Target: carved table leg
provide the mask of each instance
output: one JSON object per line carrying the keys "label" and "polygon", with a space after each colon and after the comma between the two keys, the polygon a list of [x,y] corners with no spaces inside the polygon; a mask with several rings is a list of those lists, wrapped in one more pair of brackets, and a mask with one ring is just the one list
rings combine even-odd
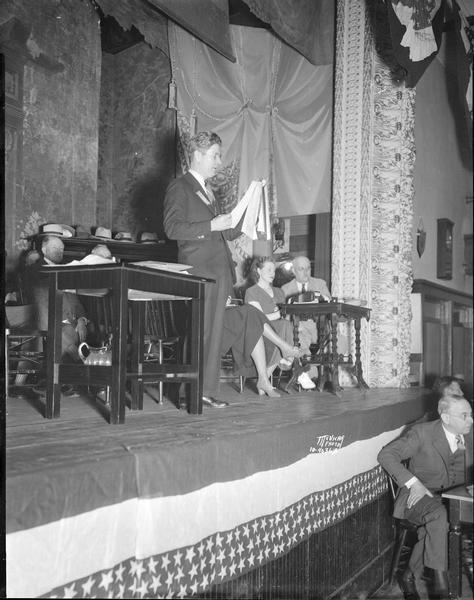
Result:
{"label": "carved table leg", "polygon": [[[301,371],[298,369],[299,365],[297,359],[294,359],[291,369],[291,376],[286,384],[283,388],[285,392],[290,393],[290,388],[296,387],[298,392],[300,391],[297,383],[297,379]],[[299,325],[300,317],[296,314],[292,314],[291,318],[293,326],[293,340],[294,346],[299,347]]]}
{"label": "carved table leg", "polygon": [[293,337],[294,345],[299,348],[299,323],[300,319],[299,315],[295,314],[293,316],[292,314],[293,328]]}
{"label": "carved table leg", "polygon": [[337,318],[331,315],[327,315],[326,318],[330,324],[331,330],[330,352],[331,364],[330,371],[331,369],[331,374],[330,391],[339,397],[339,392],[343,390],[339,383],[338,370],[339,358],[338,360],[337,341]]}
{"label": "carved table leg", "polygon": [[365,381],[363,377],[363,373],[361,359],[360,343],[361,343],[360,331],[361,327],[360,322],[360,317],[356,317],[354,320],[355,336],[355,356],[354,373],[357,379],[358,383],[360,389],[369,389],[369,387]]}
{"label": "carved table leg", "polygon": [[318,376],[316,384],[316,388],[318,392],[322,392],[324,389],[325,379],[325,371],[326,367],[324,363],[324,348],[323,348],[325,337],[325,326],[326,320],[325,316],[319,315],[318,314],[316,323],[317,331],[317,344],[316,351],[314,356],[314,360],[318,365]]}

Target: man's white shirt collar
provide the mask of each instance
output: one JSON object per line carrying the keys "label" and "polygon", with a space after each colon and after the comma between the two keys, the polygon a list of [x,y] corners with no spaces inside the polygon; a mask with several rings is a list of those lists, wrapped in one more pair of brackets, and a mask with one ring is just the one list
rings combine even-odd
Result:
{"label": "man's white shirt collar", "polygon": [[[455,435],[454,433],[448,431],[443,424],[443,429],[447,439],[449,445],[452,453],[453,452],[454,453],[457,449],[456,433]],[[464,437],[465,436],[461,435],[461,440],[464,445]]]}
{"label": "man's white shirt collar", "polygon": [[[299,292],[302,292],[303,290],[303,283],[301,282],[297,282],[299,281],[295,280],[298,288]],[[305,282],[304,283],[306,286],[306,291],[309,291],[309,281]]]}
{"label": "man's white shirt collar", "polygon": [[206,189],[205,180],[202,175],[198,173],[192,169],[189,169],[189,173],[195,178],[202,187],[205,191]]}

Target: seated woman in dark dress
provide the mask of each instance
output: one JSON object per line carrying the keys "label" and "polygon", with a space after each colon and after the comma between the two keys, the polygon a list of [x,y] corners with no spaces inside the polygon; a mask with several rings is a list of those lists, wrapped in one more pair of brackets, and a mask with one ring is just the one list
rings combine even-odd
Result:
{"label": "seated woman in dark dress", "polygon": [[265,394],[270,397],[280,397],[279,393],[272,387],[267,370],[266,352],[264,342],[268,341],[284,355],[293,358],[300,355],[300,350],[281,338],[275,331],[265,315],[258,309],[250,305],[244,305],[235,307],[230,307],[225,310],[221,348],[221,354],[225,354],[231,347],[238,374],[246,376],[253,376],[255,367],[258,375],[257,388],[259,395]]}
{"label": "seated woman in dark dress", "polygon": [[[245,295],[245,303],[253,306],[265,314],[275,332],[289,345],[293,345],[293,329],[290,321],[282,318],[277,303],[285,303],[285,296],[282,290],[272,285],[275,275],[275,263],[271,257],[258,257],[253,260],[250,270],[250,275],[255,284],[247,289]],[[270,377],[277,365],[282,369],[289,369],[292,364],[292,359],[295,355],[290,356],[268,339],[265,343],[267,366],[267,372]]]}

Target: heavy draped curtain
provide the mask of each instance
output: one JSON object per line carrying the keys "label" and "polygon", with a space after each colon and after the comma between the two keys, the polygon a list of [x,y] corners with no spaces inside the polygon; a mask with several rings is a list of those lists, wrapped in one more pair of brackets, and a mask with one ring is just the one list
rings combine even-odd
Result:
{"label": "heavy draped curtain", "polygon": [[181,140],[185,142],[197,118],[196,131],[213,130],[223,139],[223,172],[221,176],[221,198],[231,206],[242,196],[252,180],[264,178],[269,182],[268,189],[273,216],[288,216],[327,212],[330,205],[332,107],[332,64],[315,66],[268,31],[260,29],[235,26],[230,26],[232,43],[237,62],[232,63],[178,26],[169,22],[169,38],[172,73],[177,89],[178,126]]}
{"label": "heavy draped curtain", "polygon": [[259,19],[269,24],[275,33],[288,44],[303,55],[314,65],[331,64],[334,51],[334,30],[335,4],[334,0],[244,0],[250,9]]}

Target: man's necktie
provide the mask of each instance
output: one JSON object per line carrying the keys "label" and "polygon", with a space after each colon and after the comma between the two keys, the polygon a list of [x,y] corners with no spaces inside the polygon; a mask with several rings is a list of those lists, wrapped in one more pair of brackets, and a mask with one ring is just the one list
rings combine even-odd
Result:
{"label": "man's necktie", "polygon": [[215,214],[218,214],[218,206],[212,189],[209,182],[207,181],[205,182],[207,195],[209,199],[210,205],[213,210]]}
{"label": "man's necktie", "polygon": [[305,293],[307,291],[306,288],[306,283],[302,283],[302,293]]}
{"label": "man's necktie", "polygon": [[457,434],[455,439],[456,439],[457,446],[457,450],[464,451],[465,449],[465,445],[464,445],[462,436],[459,434]]}

